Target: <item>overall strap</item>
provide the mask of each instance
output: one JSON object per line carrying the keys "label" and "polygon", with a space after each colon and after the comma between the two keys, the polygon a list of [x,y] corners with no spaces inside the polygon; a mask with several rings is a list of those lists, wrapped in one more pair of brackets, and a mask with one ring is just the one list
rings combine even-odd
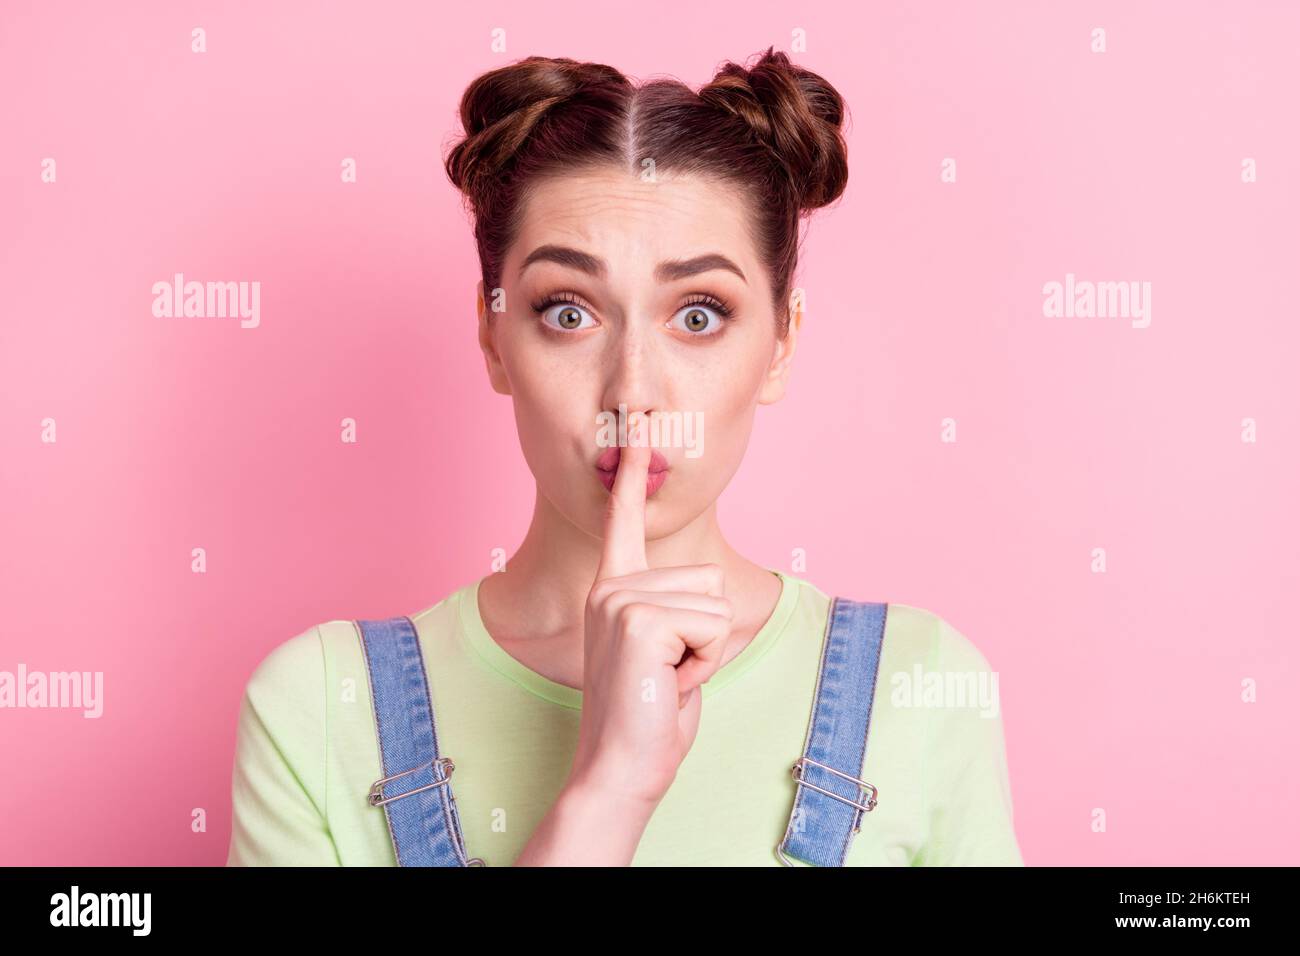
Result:
{"label": "overall strap", "polygon": [[366,799],[370,806],[383,806],[398,866],[457,866],[484,865],[482,860],[468,860],[450,780],[455,764],[439,754],[434,714],[423,659],[415,626],[408,616],[379,621],[357,620],[356,624],[366,662],[384,776],[373,784]]}
{"label": "overall strap", "polygon": [[877,806],[877,789],[860,778],[865,764],[867,738],[887,616],[887,603],[858,602],[835,596],[829,612],[811,718],[803,755],[791,768],[797,789],[790,819],[776,854],[784,865],[791,865],[786,854],[814,866],[844,866],[852,836],[860,830],[862,815]]}

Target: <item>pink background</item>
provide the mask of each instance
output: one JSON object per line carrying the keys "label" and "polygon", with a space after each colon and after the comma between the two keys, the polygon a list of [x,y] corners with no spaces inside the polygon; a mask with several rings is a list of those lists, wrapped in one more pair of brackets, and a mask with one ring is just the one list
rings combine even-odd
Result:
{"label": "pink background", "polygon": [[[69,710],[0,710],[0,864],[221,864],[226,859],[235,717],[246,677],[272,646],[322,620],[416,612],[488,570],[492,548],[514,549],[528,522],[533,490],[506,399],[489,389],[474,334],[475,255],[468,225],[440,165],[461,91],[476,74],[533,53],[606,61],[639,78],[670,73],[698,88],[724,59],[744,59],[804,28],[809,49],[792,56],[835,83],[850,104],[850,185],[841,206],[814,219],[797,279],[809,309],[788,399],[761,411],[747,460],[720,504],[724,529],[753,560],[788,569],[792,548],[808,550],[806,577],[830,594],[914,604],[942,614],[981,648],[999,672],[1018,831],[1028,864],[1280,864],[1297,862],[1297,508],[1300,391],[1295,374],[1300,142],[1295,121],[1300,8],[1288,3],[697,4],[645,6],[501,4],[161,3],[113,5],[5,2],[0,13],[0,302],[0,467],[0,669],[104,671],[105,715],[96,721]],[[151,284],[178,271],[196,279],[262,282],[262,323],[153,317]],[[1082,279],[1151,281],[1153,321],[1043,317],[1041,286],[1070,272]],[[342,417],[359,420],[359,444],[339,442]],[[357,158],[359,182],[340,182],[342,158]],[[190,572],[194,546],[208,549],[208,573]],[[208,52],[190,53],[192,27],[206,28]],[[1094,26],[1106,28],[1108,52],[1089,52]],[[1091,573],[1092,548],[1106,548],[1108,573]],[[58,444],[40,442],[43,418],[57,420]],[[1241,183],[1242,158],[1257,160],[1258,183]],[[957,419],[958,442],[939,441],[944,417]],[[40,182],[43,158],[57,160],[57,184]],[[1258,703],[1241,702],[1242,679],[1258,681]],[[939,181],[944,157],[957,160],[957,183]],[[1258,421],[1258,443],[1241,442],[1244,417]],[[506,53],[491,52],[491,28],[506,29]],[[206,809],[207,832],[190,832],[193,808]],[[1107,833],[1089,829],[1096,807],[1107,811]]]}

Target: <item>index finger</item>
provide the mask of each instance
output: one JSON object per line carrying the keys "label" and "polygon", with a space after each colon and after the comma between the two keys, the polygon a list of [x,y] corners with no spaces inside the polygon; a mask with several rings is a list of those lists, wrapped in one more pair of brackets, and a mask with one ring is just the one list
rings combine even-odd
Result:
{"label": "index finger", "polygon": [[648,467],[652,453],[648,443],[640,440],[645,430],[641,417],[637,416],[635,426],[631,427],[627,445],[621,448],[617,471],[607,507],[603,548],[596,579],[621,576],[648,569],[645,547],[645,508]]}

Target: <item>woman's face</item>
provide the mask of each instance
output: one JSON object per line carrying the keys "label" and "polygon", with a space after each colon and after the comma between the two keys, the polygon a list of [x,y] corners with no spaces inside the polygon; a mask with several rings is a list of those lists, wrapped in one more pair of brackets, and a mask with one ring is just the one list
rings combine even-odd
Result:
{"label": "woman's face", "polygon": [[801,316],[796,314],[786,337],[778,340],[769,282],[747,230],[745,197],[732,186],[693,176],[659,176],[655,183],[610,169],[548,179],[525,202],[520,231],[503,264],[501,290],[479,289],[480,338],[494,390],[512,396],[521,447],[541,493],[572,524],[600,538],[610,478],[596,467],[609,444],[618,444],[618,412],[656,414],[662,427],[655,446],[670,470],[646,501],[647,538],[663,537],[687,525],[711,506],[737,470],[747,445],[756,405],[774,402],[783,395]]}

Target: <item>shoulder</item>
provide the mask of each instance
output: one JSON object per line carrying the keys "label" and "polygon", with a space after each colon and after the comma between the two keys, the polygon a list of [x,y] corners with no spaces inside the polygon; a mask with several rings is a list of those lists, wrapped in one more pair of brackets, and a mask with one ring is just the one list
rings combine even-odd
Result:
{"label": "shoulder", "polygon": [[292,787],[283,782],[291,778],[307,793],[318,810],[324,812],[325,756],[328,741],[326,675],[320,632],[323,625],[315,625],[273,646],[257,663],[246,683],[239,710],[234,781],[237,810],[242,803],[263,813],[267,801],[291,798]]}
{"label": "shoulder", "polygon": [[891,604],[889,614],[895,615],[901,639],[888,668],[891,706],[915,713],[927,728],[927,776],[955,778],[965,772],[971,761],[989,759],[989,767],[1001,763],[1003,748],[999,675],[983,651],[948,620],[934,612],[912,606]]}
{"label": "shoulder", "polygon": [[[323,688],[328,676],[340,670],[348,670],[365,660],[356,621],[349,619],[333,619],[316,624],[272,647],[259,661],[248,680],[247,689],[250,696],[261,699],[287,696],[300,701]],[[415,625],[422,638],[432,634],[439,634],[452,625],[462,588],[445,596],[436,603],[408,616]]]}
{"label": "shoulder", "polygon": [[[988,670],[988,660],[974,642],[948,620],[935,611],[906,603],[882,602],[887,604],[883,655],[895,663],[910,666],[912,662],[918,662],[928,668],[951,667],[967,670]],[[810,581],[787,575],[798,589],[797,607],[807,618],[827,622],[832,598]],[[856,598],[865,602],[872,598]],[[852,593],[844,597],[854,598]]]}
{"label": "shoulder", "polygon": [[928,668],[937,669],[941,668],[968,671],[989,670],[989,662],[977,645],[947,619],[934,611],[903,603],[889,603],[886,620],[886,645],[892,644],[892,652],[923,664]]}
{"label": "shoulder", "polygon": [[323,649],[321,628],[328,625],[315,625],[276,645],[260,659],[247,681],[246,694],[255,704],[287,699],[300,702],[314,691],[323,690]]}
{"label": "shoulder", "polygon": [[904,604],[890,604],[889,611],[897,630],[886,630],[886,656],[891,633],[899,638],[888,673],[888,713],[913,715],[924,742],[920,745],[922,802],[929,832],[915,862],[925,865],[1022,865],[1013,825],[1010,783],[998,674],[982,649],[947,619],[932,611]]}
{"label": "shoulder", "polygon": [[255,666],[245,685],[240,711],[240,736],[249,740],[271,738],[282,749],[317,743],[323,740],[326,731],[327,673],[323,635],[329,628],[343,622],[330,622],[312,626],[272,647]]}
{"label": "shoulder", "polygon": [[[331,619],[317,624],[275,646],[260,661],[248,682],[250,695],[261,698],[276,697],[292,699],[301,704],[321,696],[329,683],[337,679],[353,678],[366,672],[365,653],[357,621],[352,619]],[[462,587],[416,613],[392,617],[408,617],[414,625],[423,645],[441,640],[455,628]]]}
{"label": "shoulder", "polygon": [[320,622],[276,644],[258,661],[247,680],[244,693],[245,720],[255,718],[271,732],[280,731],[286,734],[319,736],[326,727],[328,689],[340,673],[351,673],[364,660],[354,621],[340,619]]}

